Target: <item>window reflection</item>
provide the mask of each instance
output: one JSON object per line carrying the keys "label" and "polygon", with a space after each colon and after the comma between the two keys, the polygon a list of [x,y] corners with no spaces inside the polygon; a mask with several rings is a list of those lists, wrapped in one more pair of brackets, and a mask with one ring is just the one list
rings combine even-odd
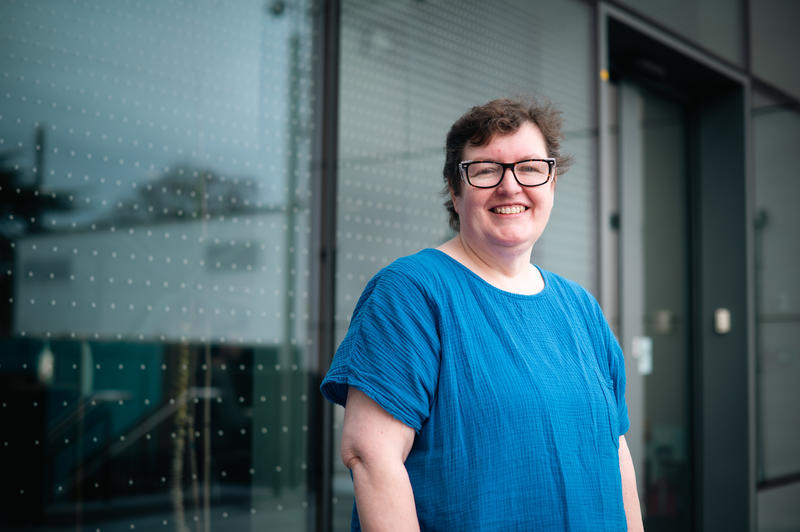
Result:
{"label": "window reflection", "polygon": [[213,522],[224,516],[248,520],[259,513],[276,512],[279,506],[294,511],[294,523],[302,522],[306,503],[305,482],[307,467],[307,382],[294,353],[285,367],[278,349],[212,345],[164,344],[130,344],[62,341],[17,340],[3,343],[5,354],[2,376],[2,401],[6,426],[17,428],[4,436],[5,495],[15,502],[4,517],[11,522],[67,523],[74,519],[103,525],[166,522],[173,525],[210,518],[203,514],[213,508]]}
{"label": "window reflection", "polygon": [[222,7],[215,2],[153,4],[137,1],[112,6],[94,1],[65,4],[3,0],[0,23],[5,45],[0,62],[0,325],[0,421],[6,429],[0,438],[1,497],[0,528],[54,529],[245,528],[277,525],[282,530],[305,529],[311,511],[308,481],[309,353],[309,186],[312,152],[315,43],[313,3],[302,0],[273,9],[270,3],[244,0]]}
{"label": "window reflection", "polygon": [[755,255],[758,426],[758,480],[763,481],[777,481],[800,474],[800,427],[797,422],[800,393],[796,384],[800,379],[800,355],[797,348],[800,343],[800,287],[796,281],[800,254],[796,232],[800,219],[796,206],[800,195],[800,182],[796,178],[800,160],[795,147],[800,134],[800,115],[795,107],[784,105],[765,94],[756,92],[752,111],[755,167],[754,251]]}

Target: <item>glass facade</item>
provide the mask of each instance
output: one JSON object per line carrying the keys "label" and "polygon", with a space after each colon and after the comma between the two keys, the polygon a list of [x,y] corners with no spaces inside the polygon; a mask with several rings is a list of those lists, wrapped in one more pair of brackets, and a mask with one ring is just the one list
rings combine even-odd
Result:
{"label": "glass facade", "polygon": [[[371,276],[394,259],[450,238],[442,190],[443,143],[450,124],[469,107],[503,95],[550,98],[564,113],[565,150],[576,162],[559,179],[551,222],[534,250],[534,261],[599,293],[600,278],[615,279],[603,294],[616,328],[620,309],[613,296],[620,256],[600,263],[598,190],[614,184],[598,182],[600,160],[597,133],[596,26],[599,1],[338,0],[338,118],[335,197],[317,198],[323,67],[331,51],[321,46],[326,0],[149,1],[0,0],[0,424],[0,530],[310,530],[316,526],[321,466],[333,469],[331,530],[348,530],[353,498],[351,479],[334,450],[332,463],[321,464],[315,434],[329,429],[338,447],[343,409],[334,409],[333,427],[318,426],[318,306],[315,202],[336,203],[335,341],[342,340],[358,297]],[[798,160],[800,82],[792,53],[798,4],[788,0],[622,1],[636,17],[669,29],[677,39],[721,58],[747,79],[778,91],[754,91],[749,133],[755,178],[753,206],[756,298],[758,481],[795,482],[800,472],[798,290]],[[651,469],[639,471],[642,506],[653,522],[680,502],[664,495],[669,457],[639,446]],[[671,432],[639,424],[649,441],[685,440]],[[612,233],[625,214],[613,203]],[[769,507],[789,529],[799,523]],[[649,389],[672,393],[677,389],[662,382]]]}
{"label": "glass facade", "polygon": [[243,1],[223,6],[216,2],[69,2],[3,1],[0,19],[2,94],[0,98],[0,248],[2,300],[0,354],[2,509],[0,528],[119,530],[165,528],[180,530],[208,528],[305,530],[309,507],[308,480],[309,385],[308,370],[310,181],[315,38],[310,3]]}
{"label": "glass facade", "polygon": [[755,231],[757,374],[758,396],[758,464],[759,480],[767,481],[800,473],[800,389],[796,386],[800,379],[800,287],[797,282],[800,271],[800,242],[797,237],[800,217],[797,207],[800,202],[800,155],[796,149],[800,133],[800,114],[795,106],[789,106],[758,92],[754,99],[752,114],[755,167]]}

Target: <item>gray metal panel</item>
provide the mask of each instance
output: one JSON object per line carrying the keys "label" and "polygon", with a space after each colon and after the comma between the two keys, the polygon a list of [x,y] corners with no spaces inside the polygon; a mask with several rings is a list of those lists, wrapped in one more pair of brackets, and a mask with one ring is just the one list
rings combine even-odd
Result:
{"label": "gray metal panel", "polygon": [[611,199],[607,197],[609,188],[607,184],[613,179],[611,167],[611,151],[609,104],[609,84],[608,35],[605,11],[600,8],[596,13],[596,60],[597,70],[596,75],[597,99],[598,135],[597,157],[598,181],[597,210],[599,217],[597,225],[600,229],[598,240],[599,244],[598,252],[600,269],[598,286],[596,296],[608,318],[609,303],[616,297],[609,293],[615,284],[611,279],[615,272],[607,271],[609,260],[610,239],[606,224],[611,213],[609,207]]}
{"label": "gray metal panel", "polygon": [[[750,422],[751,398],[748,316],[748,286],[746,166],[743,106],[744,90],[736,87],[698,107],[699,159],[697,163],[696,197],[697,259],[695,272],[698,362],[698,387],[697,391],[699,451],[698,469],[701,501],[698,528],[705,531],[725,531],[748,530],[752,519],[751,432]],[[732,318],[732,331],[724,336],[713,333],[712,320],[716,308],[729,308]]]}

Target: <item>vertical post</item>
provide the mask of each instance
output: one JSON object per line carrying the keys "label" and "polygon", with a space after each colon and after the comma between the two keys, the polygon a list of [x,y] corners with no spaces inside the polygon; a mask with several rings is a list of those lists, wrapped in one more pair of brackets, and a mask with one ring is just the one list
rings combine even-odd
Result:
{"label": "vertical post", "polygon": [[36,190],[41,189],[44,181],[45,163],[45,154],[46,132],[44,124],[38,124],[35,129],[35,166],[33,171]]}
{"label": "vertical post", "polygon": [[[699,111],[698,135],[700,154],[696,183],[699,261],[695,264],[698,290],[696,305],[699,363],[697,400],[699,445],[698,474],[700,505],[697,528],[706,531],[751,531],[755,480],[752,476],[752,339],[749,300],[751,289],[748,277],[749,225],[747,202],[744,103],[744,88],[737,86],[718,93],[704,102]],[[714,330],[713,316],[720,307],[729,310],[731,317],[730,331],[723,334]]]}
{"label": "vertical post", "polygon": [[[285,210],[287,231],[285,235],[283,297],[282,311],[283,317],[283,334],[278,359],[282,370],[279,379],[280,395],[293,396],[293,388],[297,385],[293,373],[287,370],[296,362],[296,350],[293,346],[294,328],[293,311],[297,295],[296,254],[297,237],[296,232],[298,202],[298,143],[301,132],[299,110],[301,94],[300,80],[302,75],[299,68],[300,36],[294,31],[289,40],[289,107],[287,119],[287,186]],[[293,439],[283,439],[280,448],[280,456],[291,459],[297,448]],[[295,407],[288,402],[281,402],[281,419],[292,420]],[[288,472],[287,484],[293,487],[298,481],[293,469]],[[279,483],[277,487],[278,493],[284,488],[283,483]]]}
{"label": "vertical post", "polygon": [[320,38],[314,46],[322,62],[318,65],[321,81],[315,110],[320,119],[320,127],[314,140],[316,144],[314,152],[316,163],[312,171],[312,248],[316,252],[311,255],[314,288],[311,292],[315,321],[312,332],[315,358],[311,374],[310,448],[309,487],[315,495],[316,501],[312,529],[317,532],[326,532],[332,529],[333,408],[317,391],[333,355],[335,330],[335,277],[336,257],[338,121],[339,91],[339,60],[340,0],[322,0],[322,6],[317,6],[317,34]]}
{"label": "vertical post", "polygon": [[612,179],[610,166],[611,158],[610,154],[611,144],[609,126],[610,122],[609,111],[609,90],[608,85],[610,80],[608,55],[607,14],[601,3],[595,10],[595,31],[596,39],[595,46],[596,50],[594,79],[596,84],[596,107],[598,127],[598,144],[596,160],[598,170],[597,183],[598,220],[596,225],[598,229],[597,241],[599,242],[596,263],[600,265],[598,278],[596,282],[598,299],[603,308],[604,312],[608,313],[609,302],[612,298],[610,291],[613,284],[608,280],[617,272],[611,272],[608,266],[608,252],[611,248],[608,227],[610,212],[608,207],[611,202],[607,195],[609,189],[607,185]]}
{"label": "vertical post", "polygon": [[[746,330],[750,332],[747,339],[748,404],[749,434],[748,439],[749,453],[749,488],[748,493],[749,531],[757,531],[757,496],[756,483],[758,479],[757,466],[758,437],[759,433],[757,424],[759,420],[757,409],[757,363],[756,290],[756,229],[754,221],[756,220],[755,205],[755,170],[753,153],[751,113],[752,105],[752,86],[745,82],[743,91],[742,106],[744,145],[743,155],[745,160],[745,232],[747,264],[747,285],[746,289],[747,307],[747,323]],[[746,24],[747,32],[747,50],[749,50],[750,42],[749,24]],[[747,10],[751,3],[746,2]],[[746,57],[749,62],[749,52]]]}
{"label": "vertical post", "polygon": [[[34,189],[35,193],[40,193],[44,183],[45,175],[46,130],[44,124],[37,124],[35,131],[35,167],[33,172],[34,178]],[[33,218],[30,228],[30,232],[39,232],[44,228],[43,219],[45,208],[41,203],[41,198],[37,203],[42,206],[33,209],[31,213]]]}

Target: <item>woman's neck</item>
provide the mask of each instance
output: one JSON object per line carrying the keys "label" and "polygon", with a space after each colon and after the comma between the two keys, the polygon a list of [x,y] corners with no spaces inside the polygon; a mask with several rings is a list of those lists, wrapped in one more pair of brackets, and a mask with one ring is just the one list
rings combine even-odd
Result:
{"label": "woman's neck", "polygon": [[493,253],[482,252],[470,246],[459,234],[452,239],[437,248],[462,264],[490,284],[505,291],[523,294],[536,294],[544,288],[544,282],[538,269],[533,266],[530,261],[532,248],[522,250],[510,248]]}

